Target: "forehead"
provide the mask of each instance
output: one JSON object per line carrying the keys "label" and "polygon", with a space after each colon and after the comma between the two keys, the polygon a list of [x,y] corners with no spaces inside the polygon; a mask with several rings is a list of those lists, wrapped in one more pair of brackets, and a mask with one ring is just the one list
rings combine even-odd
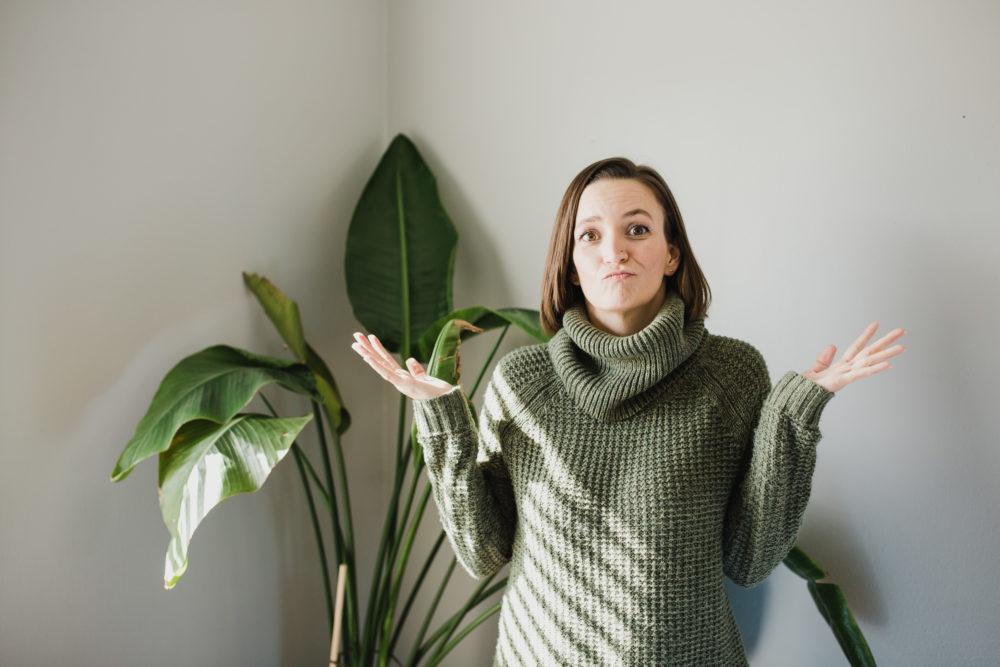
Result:
{"label": "forehead", "polygon": [[580,222],[597,217],[602,221],[606,222],[621,218],[626,213],[638,208],[649,212],[657,220],[661,215],[659,203],[652,191],[643,183],[630,179],[606,179],[590,183],[581,194],[575,221]]}

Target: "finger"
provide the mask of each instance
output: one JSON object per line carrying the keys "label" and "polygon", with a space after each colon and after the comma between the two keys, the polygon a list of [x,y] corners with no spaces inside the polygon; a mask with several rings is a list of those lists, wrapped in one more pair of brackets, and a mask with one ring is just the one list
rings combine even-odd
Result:
{"label": "finger", "polygon": [[873,362],[879,362],[897,355],[901,353],[907,348],[900,344],[868,356],[866,359],[866,365],[869,365]]}
{"label": "finger", "polygon": [[836,345],[830,344],[825,348],[823,353],[817,358],[817,361],[825,366],[829,366],[836,352]]}
{"label": "finger", "polygon": [[375,334],[368,334],[368,339],[375,351],[385,360],[393,363],[399,369],[399,363],[394,356],[391,355],[388,350],[383,347],[381,342]]}
{"label": "finger", "polygon": [[427,373],[425,368],[415,359],[411,357],[407,360],[407,364],[416,381],[428,384],[435,387],[445,389],[449,389],[455,385]]}
{"label": "finger", "polygon": [[817,373],[822,371],[829,367],[831,361],[836,351],[836,346],[832,345],[828,345],[824,350],[817,358],[813,366],[809,370]]}
{"label": "finger", "polygon": [[867,350],[868,353],[876,352],[882,349],[886,346],[906,333],[904,328],[896,328],[869,346]]}
{"label": "finger", "polygon": [[360,333],[356,332],[354,334],[355,341],[351,347],[360,354],[365,361],[371,365],[377,370],[390,370],[385,367],[384,361],[377,354],[366,337]]}
{"label": "finger", "polygon": [[410,357],[407,361],[407,365],[415,379],[420,382],[426,383],[438,387],[451,387],[451,383],[429,374],[423,366],[414,358]]}
{"label": "finger", "polygon": [[387,368],[381,359],[376,357],[370,349],[363,347],[360,343],[356,342],[351,346],[364,360],[370,366],[384,379],[399,387],[398,383],[401,377],[392,371],[392,369]]}
{"label": "finger", "polygon": [[851,361],[864,346],[877,329],[879,325],[877,320],[869,324],[859,337],[849,346],[842,357],[842,361]]}
{"label": "finger", "polygon": [[383,347],[381,342],[375,334],[369,334],[368,338],[377,355],[383,360],[387,368],[390,368],[395,374],[408,379],[413,379],[413,377],[407,369],[401,367],[395,357],[390,354],[388,350]]}
{"label": "finger", "polygon": [[363,357],[383,378],[393,383],[398,389],[402,390],[408,387],[407,380],[412,380],[410,374],[404,369],[400,368],[398,364],[393,360],[386,362],[385,358],[374,350],[370,344],[366,346],[360,340],[352,345]]}
{"label": "finger", "polygon": [[383,359],[375,353],[375,352],[370,346],[356,340],[351,346],[368,364],[372,366],[374,370],[378,371],[383,375],[393,370],[387,367]]}
{"label": "finger", "polygon": [[372,360],[387,371],[393,373],[400,368],[398,362],[382,349],[381,353],[376,347],[372,341],[375,335],[365,336],[356,332],[355,337],[358,343]]}
{"label": "finger", "polygon": [[402,369],[394,356],[386,350],[379,339],[373,334],[368,334],[368,340],[375,351],[392,369]]}

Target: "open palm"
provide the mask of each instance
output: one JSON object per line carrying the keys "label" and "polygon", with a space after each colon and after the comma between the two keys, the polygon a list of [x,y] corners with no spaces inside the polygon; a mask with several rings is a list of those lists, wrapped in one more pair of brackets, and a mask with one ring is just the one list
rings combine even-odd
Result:
{"label": "open palm", "polygon": [[359,332],[354,332],[355,341],[351,346],[376,372],[398,389],[402,393],[412,399],[422,400],[436,397],[451,390],[456,386],[429,375],[419,362],[411,357],[407,359],[408,370],[402,368],[396,360],[383,346],[375,334],[364,335]]}
{"label": "open palm", "polygon": [[849,383],[876,374],[891,367],[888,359],[903,352],[905,348],[902,344],[886,347],[906,333],[904,328],[896,328],[871,345],[864,347],[868,340],[873,336],[879,325],[878,321],[873,321],[850,346],[836,362],[831,362],[836,351],[836,346],[831,344],[818,356],[815,365],[802,375],[834,393]]}

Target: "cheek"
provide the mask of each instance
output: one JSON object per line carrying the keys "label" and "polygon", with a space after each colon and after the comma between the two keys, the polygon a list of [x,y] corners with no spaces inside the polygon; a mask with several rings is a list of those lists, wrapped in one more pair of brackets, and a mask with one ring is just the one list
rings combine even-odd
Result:
{"label": "cheek", "polygon": [[666,267],[668,264],[670,259],[665,247],[663,250],[650,248],[649,250],[641,253],[642,254],[636,257],[641,260],[646,266]]}

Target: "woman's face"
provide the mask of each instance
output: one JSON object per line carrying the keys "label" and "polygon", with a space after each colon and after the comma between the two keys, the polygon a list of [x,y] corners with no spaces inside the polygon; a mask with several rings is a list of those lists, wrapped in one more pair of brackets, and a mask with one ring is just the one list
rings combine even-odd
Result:
{"label": "woman's face", "polygon": [[[602,313],[624,315],[641,309],[659,298],[664,287],[664,276],[672,275],[679,265],[679,250],[668,243],[665,235],[664,212],[651,190],[639,181],[628,179],[604,179],[589,184],[581,194],[574,231],[573,261],[575,273],[570,280],[580,285],[586,299],[592,308]],[[627,277],[613,274],[626,271]]]}

